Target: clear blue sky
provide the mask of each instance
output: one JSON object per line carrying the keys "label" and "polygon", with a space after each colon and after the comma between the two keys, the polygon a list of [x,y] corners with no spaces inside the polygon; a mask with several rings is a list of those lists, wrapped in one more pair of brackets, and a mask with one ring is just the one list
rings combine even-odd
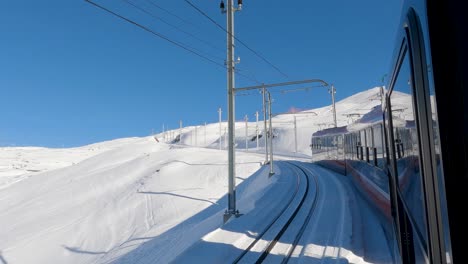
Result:
{"label": "clear blue sky", "polygon": [[[222,107],[225,119],[226,100],[226,75],[225,70],[169,43],[129,23],[115,17],[81,0],[58,0],[36,1],[15,0],[3,2],[0,11],[0,89],[2,98],[0,106],[0,146],[25,146],[72,147],[121,137],[144,136],[162,129],[162,124],[175,129],[181,119],[185,126],[217,121],[217,108]],[[381,77],[389,71],[401,5],[400,1],[377,0],[277,1],[244,0],[244,11],[236,13],[236,36],[260,53],[289,76],[289,80],[320,78],[336,85],[338,100],[358,92],[381,84]],[[222,64],[225,57],[226,34],[198,13],[182,0],[128,0],[181,29],[205,41],[204,43],[161,22],[136,9],[122,0],[95,0],[101,5],[167,36],[204,52],[214,60]],[[317,88],[310,91],[285,94],[273,93],[275,101],[273,113],[286,112],[291,107],[306,109],[330,104],[330,97],[325,88]],[[236,54],[242,58],[238,67],[261,82],[270,83],[288,80],[245,48],[238,44]],[[237,119],[242,119],[246,113],[253,121],[255,111],[261,108],[261,96],[238,96],[236,108]],[[219,12],[219,1],[191,0],[224,27],[226,17]],[[254,81],[236,76],[236,87],[255,85]],[[150,1],[176,14],[181,20],[151,5]]]}

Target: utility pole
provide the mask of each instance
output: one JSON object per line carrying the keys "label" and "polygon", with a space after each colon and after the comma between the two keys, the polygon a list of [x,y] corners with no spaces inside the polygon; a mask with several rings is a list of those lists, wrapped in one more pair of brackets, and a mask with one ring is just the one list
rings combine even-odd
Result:
{"label": "utility pole", "polygon": [[[235,79],[234,42],[234,15],[236,11],[241,10],[242,6],[242,0],[238,0],[238,8],[233,7],[233,0],[227,0],[227,57],[226,61],[227,71],[227,81],[228,103],[228,144],[229,148],[228,153],[228,209],[225,211],[224,218],[225,223],[231,216],[238,216],[239,212],[236,208],[236,197],[235,174],[235,146],[234,142],[235,138],[235,122],[234,93]],[[221,2],[220,7],[224,12],[224,2]]]}
{"label": "utility pole", "polygon": [[333,114],[334,126],[336,129],[337,125],[336,113],[335,100],[335,96],[336,90],[333,84],[331,85],[331,89],[329,89],[329,93],[331,93],[332,99],[332,106]]}
{"label": "utility pole", "polygon": [[219,150],[223,149],[222,148],[222,122],[221,124],[222,120],[222,111],[220,106],[218,110],[219,118]]}
{"label": "utility pole", "polygon": [[297,129],[296,116],[294,116],[294,131],[295,147],[295,153],[297,154],[298,151],[297,146]]}
{"label": "utility pole", "polygon": [[[260,85],[245,87],[238,88],[234,88],[235,93],[236,92],[254,90],[258,89],[258,90],[262,89],[263,109],[264,130],[265,152],[265,164],[269,163],[268,162],[268,148],[270,148],[270,156],[273,157],[272,148],[272,139],[270,142],[270,146],[268,146],[267,137],[268,139],[268,132],[272,138],[273,137],[271,129],[272,129],[271,122],[271,108],[270,111],[270,132],[267,131],[266,108],[266,98],[267,88],[271,88],[278,87],[294,85],[309,83],[321,83],[322,87],[329,87],[328,83],[320,79],[309,79],[307,80],[292,81],[280,83],[266,84],[263,83]],[[335,127],[336,125],[336,111],[334,111]],[[334,93],[332,98],[334,106]],[[269,91],[268,93],[269,98],[271,98]],[[273,174],[272,166],[271,164],[271,171]],[[333,86],[333,91],[336,92],[336,91]],[[270,101],[270,109],[271,107],[271,99]]]}
{"label": "utility pole", "polygon": [[256,147],[258,152],[259,144],[259,138],[258,140],[259,132],[259,128],[258,124],[259,118],[259,114],[257,110],[255,114],[256,118]]}
{"label": "utility pole", "polygon": [[384,83],[385,85],[385,79],[387,75],[388,74],[385,74],[383,75],[381,80],[382,84],[380,88],[381,104],[381,108],[383,112],[384,108],[385,97],[385,88]]}
{"label": "utility pole", "polygon": [[247,152],[248,150],[248,117],[246,114],[244,119],[245,121],[245,148]]}
{"label": "utility pole", "polygon": [[271,105],[272,101],[271,100],[271,95],[269,91],[268,93],[269,111],[269,126],[270,134],[269,132],[270,140],[270,176],[274,174],[273,167],[273,141],[272,122],[272,116]]}
{"label": "utility pole", "polygon": [[263,85],[262,91],[263,99],[263,110],[264,128],[264,136],[265,154],[265,163],[263,164],[267,164],[268,162],[268,149],[267,132],[267,128],[266,109],[266,89]]}
{"label": "utility pole", "polygon": [[223,148],[225,149],[226,148],[227,136],[227,129],[225,126],[224,131],[224,135]]}
{"label": "utility pole", "polygon": [[180,126],[179,131],[179,144],[181,144],[182,136],[182,120],[180,120],[179,123]]}
{"label": "utility pole", "polygon": [[309,83],[321,83],[323,88],[324,87],[328,87],[329,85],[328,83],[320,79],[307,79],[309,80],[291,81],[287,82],[270,84],[266,84],[262,83],[261,85],[245,87],[238,88],[234,88],[235,92],[243,91],[247,91],[251,90],[260,89],[262,90],[262,95],[263,102],[262,102],[264,126],[264,131],[265,137],[264,141],[265,145],[265,161],[264,165],[268,163],[268,147],[267,136],[266,103],[266,96],[267,88],[279,87],[286,86],[302,84]]}
{"label": "utility pole", "polygon": [[381,105],[382,110],[385,110],[383,109],[384,105],[384,86],[381,86],[380,89]]}

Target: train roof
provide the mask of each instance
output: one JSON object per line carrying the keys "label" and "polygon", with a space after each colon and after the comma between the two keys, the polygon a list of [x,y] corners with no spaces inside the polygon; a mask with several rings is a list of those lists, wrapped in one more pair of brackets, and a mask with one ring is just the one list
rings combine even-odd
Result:
{"label": "train roof", "polygon": [[318,137],[327,135],[332,136],[330,135],[344,134],[348,132],[347,126],[343,126],[341,127],[336,127],[324,129],[316,132],[312,134],[312,137]]}
{"label": "train roof", "polygon": [[323,129],[312,134],[313,137],[326,136],[330,136],[340,134],[344,134],[350,132],[357,131],[373,125],[382,122],[383,118],[383,114],[382,110],[381,105],[374,106],[369,112],[365,114],[359,119],[353,123],[349,125],[340,127]]}
{"label": "train roof", "polygon": [[365,114],[359,119],[353,123],[349,125],[348,126],[348,130],[352,132],[353,131],[361,130],[362,129],[375,124],[380,123],[383,121],[383,114],[381,105],[375,105],[369,112]]}

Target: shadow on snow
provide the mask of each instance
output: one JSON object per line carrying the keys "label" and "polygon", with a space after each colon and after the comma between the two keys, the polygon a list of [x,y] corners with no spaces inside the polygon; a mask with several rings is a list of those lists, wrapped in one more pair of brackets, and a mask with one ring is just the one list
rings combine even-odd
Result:
{"label": "shadow on snow", "polygon": [[[116,256],[112,259],[106,259],[105,263],[160,263],[164,261],[173,261],[179,263],[198,263],[197,260],[210,263],[227,263],[231,259],[235,259],[244,252],[244,248],[239,248],[230,243],[212,242],[200,239],[207,234],[218,228],[223,231],[240,234],[252,238],[256,237],[263,230],[253,230],[248,226],[248,214],[259,214],[265,212],[267,202],[260,199],[255,202],[255,207],[261,210],[253,210],[241,217],[234,219],[223,225],[222,216],[227,206],[227,195],[223,196],[217,203],[202,199],[164,192],[140,192],[145,194],[170,195],[195,200],[208,202],[212,205],[203,210],[156,237],[140,238],[134,238],[122,243],[118,250],[133,246],[128,243],[136,240],[149,239],[125,254]],[[356,257],[364,259],[361,252],[351,252],[354,250],[342,248],[327,241],[314,241],[316,251],[310,256],[301,256],[301,260],[313,263],[334,263],[345,264],[350,262],[345,258],[340,258],[338,252],[345,251],[354,253]],[[242,200],[242,194],[248,185],[264,172],[268,171],[268,167],[264,167],[238,185],[238,200]],[[283,174],[277,174],[278,180],[270,191],[274,191],[275,186],[282,183],[280,178],[284,177],[289,168],[282,166]],[[280,261],[285,257],[282,255],[271,255],[268,260]],[[281,243],[292,244],[293,238],[281,240]],[[216,252],[228,252],[230,256],[223,255]],[[164,248],[172,249],[164,252]],[[83,253],[93,254],[85,250]],[[277,163],[281,167],[281,161]],[[202,250],[192,250],[196,248]],[[94,254],[103,254],[99,252]],[[72,247],[76,251],[80,251]]]}

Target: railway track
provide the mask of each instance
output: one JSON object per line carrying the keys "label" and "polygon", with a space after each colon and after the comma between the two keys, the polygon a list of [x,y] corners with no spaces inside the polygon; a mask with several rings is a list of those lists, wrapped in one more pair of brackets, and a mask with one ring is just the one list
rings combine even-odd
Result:
{"label": "railway track", "polygon": [[[273,262],[278,263],[287,263],[295,249],[307,226],[315,210],[320,192],[317,176],[309,171],[301,163],[295,162],[286,162],[296,174],[298,177],[298,186],[303,189],[298,191],[285,208],[271,223],[266,230],[255,239],[237,258],[233,263],[261,263],[265,261],[269,263]],[[287,244],[279,242],[282,240],[289,241]]]}

